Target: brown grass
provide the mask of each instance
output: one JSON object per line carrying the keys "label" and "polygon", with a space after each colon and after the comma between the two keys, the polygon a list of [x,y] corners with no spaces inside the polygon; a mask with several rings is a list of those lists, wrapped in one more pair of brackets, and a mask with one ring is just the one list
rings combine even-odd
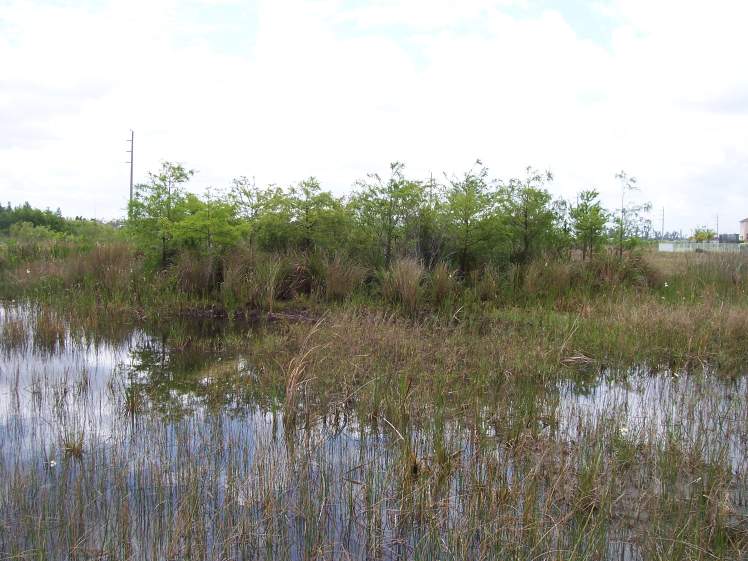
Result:
{"label": "brown grass", "polygon": [[431,296],[432,300],[437,306],[441,306],[452,298],[456,289],[455,274],[446,263],[440,262],[436,264],[431,272],[430,279]]}
{"label": "brown grass", "polygon": [[387,302],[400,304],[405,312],[412,315],[418,310],[422,292],[422,283],[424,276],[424,268],[418,260],[411,258],[403,258],[394,262],[390,269],[384,272],[381,277],[381,292]]}
{"label": "brown grass", "polygon": [[353,294],[362,284],[367,274],[367,270],[354,262],[347,260],[337,254],[332,257],[326,259],[323,265],[324,271],[324,294],[326,299],[333,301],[341,301],[350,298]]}
{"label": "brown grass", "polygon": [[0,337],[0,347],[7,352],[15,350],[24,350],[28,341],[28,333],[26,327],[27,324],[22,318],[6,317],[2,325],[2,329]]}

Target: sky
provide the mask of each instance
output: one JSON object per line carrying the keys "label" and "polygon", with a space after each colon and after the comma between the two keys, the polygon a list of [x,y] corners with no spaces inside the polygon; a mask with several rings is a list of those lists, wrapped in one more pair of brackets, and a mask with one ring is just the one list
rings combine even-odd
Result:
{"label": "sky", "polygon": [[257,184],[291,184],[313,175],[328,189],[342,196],[370,172],[386,173],[392,161],[404,161],[409,178],[464,173],[479,158],[498,179],[522,176],[527,166],[554,172],[554,181],[547,187],[555,196],[572,199],[582,189],[596,188],[609,208],[618,204],[621,189],[614,175],[622,170],[637,178],[640,189],[630,200],[652,203],[656,230],[664,207],[665,229],[689,231],[704,224],[725,233],[738,232],[738,221],[748,216],[748,75],[746,71],[748,2],[671,0],[496,0],[256,0],[0,0],[0,201],[61,209],[63,213],[105,219],[123,216],[129,190],[128,137],[135,130],[135,182],[141,182],[166,159],[196,170],[190,190],[228,187],[235,176],[254,177]]}

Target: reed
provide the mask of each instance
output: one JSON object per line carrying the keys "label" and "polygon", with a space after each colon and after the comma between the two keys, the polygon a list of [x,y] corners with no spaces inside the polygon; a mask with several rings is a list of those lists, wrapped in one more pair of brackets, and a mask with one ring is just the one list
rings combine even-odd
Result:
{"label": "reed", "polygon": [[5,353],[18,350],[22,351],[26,349],[29,339],[29,334],[27,328],[27,323],[22,318],[12,317],[4,317],[2,324],[2,330],[0,334],[0,347]]}
{"label": "reed", "polygon": [[[5,429],[0,474],[0,548],[4,556],[21,559],[119,558],[136,559],[469,559],[739,559],[748,544],[745,379],[728,381],[709,370],[653,372],[647,368],[607,369],[560,366],[557,353],[524,345],[508,356],[514,344],[531,341],[541,316],[525,317],[521,309],[489,326],[430,323],[379,312],[338,311],[316,325],[288,324],[264,333],[238,330],[235,336],[188,333],[189,325],[167,324],[163,337],[141,332],[73,337],[39,368],[32,352],[16,349],[10,360],[19,361],[18,402],[0,412]],[[584,326],[581,319],[551,330],[549,318],[541,331],[555,343],[565,340],[571,349]],[[93,355],[121,357],[108,371],[81,375]],[[29,313],[27,331],[43,323]]]}
{"label": "reed", "polygon": [[348,299],[362,286],[367,274],[367,270],[354,262],[347,260],[337,254],[332,257],[325,260],[323,265],[324,269],[323,277],[324,291],[325,298],[330,301],[342,301]]}
{"label": "reed", "polygon": [[424,276],[424,268],[418,260],[411,258],[403,258],[394,262],[390,269],[382,273],[380,277],[380,288],[384,299],[388,302],[400,305],[406,314],[412,315],[416,313],[419,307],[422,293],[422,283]]}

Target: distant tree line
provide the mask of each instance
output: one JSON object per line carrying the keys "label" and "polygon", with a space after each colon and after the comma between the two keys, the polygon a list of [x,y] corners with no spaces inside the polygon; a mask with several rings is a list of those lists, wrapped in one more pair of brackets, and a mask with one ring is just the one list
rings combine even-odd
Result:
{"label": "distant tree line", "polygon": [[32,241],[55,240],[78,238],[98,239],[109,238],[117,234],[114,225],[80,217],[70,218],[63,217],[59,208],[55,210],[34,208],[27,202],[14,207],[9,201],[6,206],[0,205],[0,235],[12,236],[14,239]]}

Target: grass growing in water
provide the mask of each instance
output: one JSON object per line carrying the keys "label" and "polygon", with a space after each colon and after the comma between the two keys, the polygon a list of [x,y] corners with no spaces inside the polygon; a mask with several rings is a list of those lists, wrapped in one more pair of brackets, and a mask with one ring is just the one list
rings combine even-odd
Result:
{"label": "grass growing in water", "polygon": [[[327,295],[325,281],[314,284],[315,264],[296,255],[268,264],[272,286],[248,279],[231,281],[274,311],[301,303],[322,322],[282,322],[273,326],[204,324],[216,333],[207,337],[166,313],[158,337],[132,331],[128,321],[113,321],[121,308],[141,306],[153,320],[172,305],[216,305],[215,293],[171,291],[175,278],[165,271],[154,290],[129,281],[127,295],[116,289],[109,300],[101,296],[111,280],[84,275],[26,280],[31,295],[35,282],[92,302],[62,313],[56,306],[3,314],[2,334],[25,333],[9,338],[0,373],[4,402],[0,472],[0,551],[9,558],[188,559],[740,559],[748,548],[746,379],[740,375],[747,356],[745,283],[739,260],[718,265],[718,273],[704,271],[708,258],[662,260],[651,270],[632,264],[622,271],[606,261],[585,267],[541,262],[509,281],[499,272],[483,272],[471,282],[406,263],[396,283],[393,269],[392,307],[372,299],[378,287],[352,281],[354,296]],[[603,294],[572,289],[580,274],[609,288]],[[249,263],[239,277],[262,270]],[[521,280],[522,294],[507,292]]]}
{"label": "grass growing in water", "polygon": [[[670,559],[738,559],[747,544],[745,434],[748,424],[745,381],[722,381],[709,372],[680,378],[637,371],[598,378],[599,370],[551,369],[531,375],[532,363],[543,355],[505,357],[507,350],[458,327],[453,334],[402,319],[343,316],[313,326],[291,325],[278,332],[235,337],[234,343],[245,350],[240,359],[202,336],[171,333],[166,340],[127,334],[108,344],[120,363],[84,384],[69,372],[90,368],[91,348],[66,325],[65,344],[50,340],[47,355],[66,362],[35,373],[35,397],[22,398],[7,413],[2,482],[0,549],[10,557],[62,559],[73,557],[203,559],[236,558],[301,559],[409,558]],[[5,364],[20,370],[31,355],[15,351]],[[39,434],[32,447],[23,434]],[[3,380],[22,388],[26,380]]]}

